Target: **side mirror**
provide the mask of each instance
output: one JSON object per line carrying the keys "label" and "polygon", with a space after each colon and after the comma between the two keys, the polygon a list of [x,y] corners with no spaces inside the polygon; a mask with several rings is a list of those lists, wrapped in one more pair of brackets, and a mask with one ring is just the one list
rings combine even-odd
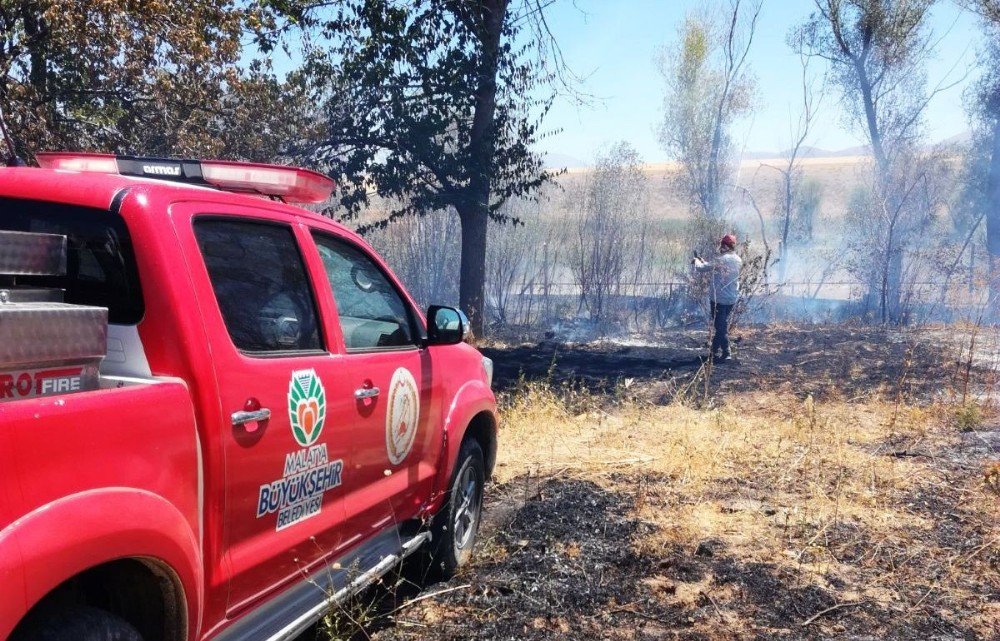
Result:
{"label": "side mirror", "polygon": [[448,345],[460,343],[467,339],[469,334],[469,322],[464,313],[455,308],[443,306],[431,305],[427,313],[428,331],[427,345]]}

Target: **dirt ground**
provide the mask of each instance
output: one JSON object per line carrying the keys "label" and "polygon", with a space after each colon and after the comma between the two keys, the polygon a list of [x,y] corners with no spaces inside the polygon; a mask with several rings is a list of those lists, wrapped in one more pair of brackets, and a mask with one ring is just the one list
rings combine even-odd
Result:
{"label": "dirt ground", "polygon": [[399,589],[362,628],[344,636],[382,641],[413,639],[953,639],[994,641],[1000,638],[1000,483],[990,486],[990,466],[1000,461],[1000,439],[993,399],[998,337],[971,330],[882,331],[864,327],[786,327],[743,329],[735,363],[706,365],[703,334],[680,332],[628,343],[498,345],[482,350],[494,359],[504,423],[496,480],[488,489],[485,521],[474,562],[449,582]]}
{"label": "dirt ground", "polygon": [[[727,395],[763,389],[792,391],[802,397],[810,393],[819,398],[848,398],[876,393],[890,389],[925,402],[965,373],[954,360],[963,354],[964,334],[935,329],[901,332],[863,326],[780,326],[742,328],[733,332],[735,362],[716,364],[711,373],[710,401],[723,402]],[[708,340],[706,331],[667,331],[643,340],[600,341],[584,344],[562,344],[545,340],[539,343],[483,348],[483,352],[495,361],[495,387],[501,391],[513,389],[520,380],[548,380],[555,384],[578,384],[586,388],[610,391],[630,380],[641,397],[657,402],[670,401],[669,395],[688,384],[704,363]],[[979,336],[977,368],[981,385],[995,363],[982,361],[989,345],[987,337]]]}

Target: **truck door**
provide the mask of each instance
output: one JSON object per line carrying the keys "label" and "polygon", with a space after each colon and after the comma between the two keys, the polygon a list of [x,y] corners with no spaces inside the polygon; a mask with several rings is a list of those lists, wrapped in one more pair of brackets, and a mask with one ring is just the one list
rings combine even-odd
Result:
{"label": "truck door", "polygon": [[340,544],[344,516],[342,480],[350,449],[348,427],[329,410],[330,392],[335,382],[336,358],[328,351],[315,295],[300,250],[300,236],[311,243],[298,226],[265,210],[242,209],[228,213],[214,205],[211,215],[196,215],[181,239],[193,256],[189,262],[214,362],[225,424],[219,426],[225,459],[225,513],[223,541],[231,570],[228,609],[230,614],[253,603],[276,587],[303,576]]}
{"label": "truck door", "polygon": [[408,301],[381,266],[365,249],[343,237],[314,230],[313,235],[337,308],[337,321],[343,342],[344,356],[338,381],[343,387],[336,398],[345,405],[340,415],[351,418],[352,449],[348,471],[353,482],[345,498],[348,538],[344,547],[378,530],[413,517],[424,500],[434,477],[434,460],[427,461],[437,432],[431,428],[441,411],[431,392],[430,362],[426,351],[419,348],[419,323]]}

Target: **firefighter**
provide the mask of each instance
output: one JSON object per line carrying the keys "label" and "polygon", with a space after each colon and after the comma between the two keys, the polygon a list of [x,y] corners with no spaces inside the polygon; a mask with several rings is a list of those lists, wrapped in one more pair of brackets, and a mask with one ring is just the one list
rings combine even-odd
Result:
{"label": "firefighter", "polygon": [[733,234],[726,234],[721,239],[719,245],[719,257],[712,261],[705,261],[696,255],[691,263],[698,272],[711,272],[710,295],[711,310],[714,331],[711,346],[712,357],[727,361],[732,359],[730,342],[728,337],[729,317],[739,297],[739,280],[742,262],[736,251],[737,240]]}

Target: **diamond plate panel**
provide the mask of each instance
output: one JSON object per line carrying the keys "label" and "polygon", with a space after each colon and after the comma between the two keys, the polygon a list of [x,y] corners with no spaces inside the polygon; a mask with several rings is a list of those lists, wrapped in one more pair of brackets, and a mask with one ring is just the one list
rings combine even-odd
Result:
{"label": "diamond plate panel", "polygon": [[52,234],[0,231],[0,274],[7,275],[62,275],[66,273],[66,257],[67,241],[65,236]]}
{"label": "diamond plate panel", "polygon": [[0,303],[0,368],[66,361],[83,361],[102,358],[107,350],[107,309],[103,308],[59,303],[36,303]]}

